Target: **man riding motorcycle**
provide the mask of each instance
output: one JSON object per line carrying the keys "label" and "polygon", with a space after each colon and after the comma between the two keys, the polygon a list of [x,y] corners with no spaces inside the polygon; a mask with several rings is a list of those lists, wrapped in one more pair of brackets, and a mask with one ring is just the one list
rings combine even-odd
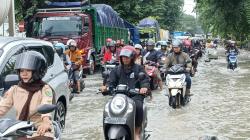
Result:
{"label": "man riding motorcycle", "polygon": [[[226,45],[226,50],[225,55],[226,53],[227,63],[228,61],[229,62],[229,56],[230,52],[235,52],[237,55],[239,52],[239,51],[235,44],[235,41],[231,40],[229,40],[228,43],[227,47]],[[229,67],[229,63],[228,64],[228,68]]]}
{"label": "man riding motorcycle", "polygon": [[187,87],[186,91],[186,95],[188,96],[191,96],[190,92],[191,86],[191,81],[190,72],[192,68],[192,66],[190,58],[187,53],[186,53],[181,50],[181,46],[182,46],[181,42],[177,40],[174,40],[172,44],[173,46],[173,52],[167,56],[166,61],[166,66],[168,70],[172,65],[179,64],[184,64],[182,65],[186,66],[186,72],[187,70],[186,77],[186,82],[187,84],[186,89]]}
{"label": "man riding motorcycle", "polygon": [[79,75],[81,66],[83,61],[82,58],[82,54],[77,48],[77,43],[73,40],[68,43],[69,44],[68,47],[69,45],[69,50],[65,51],[65,54],[69,56],[70,60],[74,65],[74,75],[77,82],[77,92],[80,93],[80,79]]}
{"label": "man riding motorcycle", "polygon": [[[110,74],[108,86],[110,91],[111,91],[116,88],[117,85],[122,84],[126,85],[131,89],[139,88],[140,89],[140,93],[136,96],[132,97],[136,105],[136,116],[135,123],[136,127],[135,132],[135,140],[140,140],[140,134],[143,116],[143,104],[144,96],[139,95],[141,94],[144,95],[148,92],[149,86],[149,79],[146,75],[144,67],[134,63],[135,62],[136,54],[134,47],[130,46],[124,46],[120,53],[120,59],[121,65],[117,66],[114,70],[112,70]],[[138,76],[140,72],[143,72],[146,76],[142,79],[138,80]],[[107,87],[106,86],[102,86],[101,90],[102,92],[106,92],[107,91]]]}
{"label": "man riding motorcycle", "polygon": [[101,49],[100,55],[103,56],[108,49],[108,48],[110,45],[110,44],[113,40],[111,38],[107,38],[106,41],[106,46],[103,46]]}
{"label": "man riding motorcycle", "polygon": [[[143,54],[144,63],[148,62],[146,61],[151,61],[157,64],[159,64],[161,61],[161,54],[157,51],[154,49],[155,45],[154,41],[152,40],[148,40],[146,48],[147,49],[143,51],[142,56]],[[157,70],[154,72],[156,73],[159,84],[161,91],[163,88],[163,84],[161,76],[159,71],[157,67]]]}

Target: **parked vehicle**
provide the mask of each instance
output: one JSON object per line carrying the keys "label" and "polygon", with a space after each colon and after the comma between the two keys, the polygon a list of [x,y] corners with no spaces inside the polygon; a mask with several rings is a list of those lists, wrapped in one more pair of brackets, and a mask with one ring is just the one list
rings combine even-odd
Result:
{"label": "parked vehicle", "polygon": [[[0,37],[0,96],[3,96],[5,91],[8,90],[9,86],[8,87],[4,86],[4,79],[7,77],[5,76],[13,74],[16,75],[16,71],[14,69],[15,62],[16,60],[16,56],[24,51],[32,50],[39,52],[44,55],[47,61],[48,65],[48,69],[46,74],[43,80],[50,85],[53,90],[55,94],[55,103],[59,106],[54,115],[54,119],[59,123],[61,128],[64,128],[65,124],[65,119],[67,111],[67,106],[69,101],[69,97],[70,91],[67,85],[68,81],[68,76],[64,69],[63,63],[55,51],[52,44],[49,42],[35,39],[27,38],[4,37]],[[15,77],[13,84],[17,84],[15,81],[19,81],[18,76]],[[8,117],[15,116],[13,112],[7,115]]]}
{"label": "parked vehicle", "polygon": [[[38,9],[38,11],[33,17],[29,26],[30,31],[26,31],[28,32],[27,36],[44,40],[52,42],[53,41],[63,42],[65,44],[70,39],[74,39],[77,43],[79,49],[83,51],[82,58],[83,56],[83,69],[88,71],[91,75],[94,73],[96,66],[100,64],[100,60],[99,56],[102,47],[106,45],[105,38],[111,38],[115,40],[122,39],[127,43],[128,41],[128,30],[125,26],[123,21],[110,6],[103,4],[92,4],[91,6],[73,5],[74,7],[63,5],[57,2],[52,2],[50,7],[58,7],[56,8],[50,8]],[[67,4],[71,4],[68,1]]]}

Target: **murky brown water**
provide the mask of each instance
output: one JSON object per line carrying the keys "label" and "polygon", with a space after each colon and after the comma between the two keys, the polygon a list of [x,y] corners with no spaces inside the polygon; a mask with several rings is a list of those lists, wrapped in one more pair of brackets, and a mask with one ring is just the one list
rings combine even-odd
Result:
{"label": "murky brown water", "polygon": [[[147,102],[149,110],[148,113],[148,117],[149,121],[147,129],[151,135],[150,140],[197,140],[201,137],[208,136],[216,136],[220,140],[245,140],[250,139],[250,78],[250,58],[245,51],[241,53],[239,59],[239,68],[234,71],[227,70],[226,65],[226,61],[222,50],[220,50],[221,57],[217,60],[213,60],[206,64],[202,58],[200,61],[197,75],[192,80],[193,83],[191,91],[194,95],[191,102],[186,106],[180,109],[174,110],[168,106],[168,97],[163,95],[165,91],[160,92],[156,90],[153,94],[153,101]],[[86,80],[86,88],[83,93],[74,98],[70,104],[66,122],[66,128],[63,134],[63,139],[68,140],[103,140],[102,123],[102,118],[103,106],[109,97],[105,97],[95,94],[101,82],[101,75],[98,74],[93,76],[89,76]]]}

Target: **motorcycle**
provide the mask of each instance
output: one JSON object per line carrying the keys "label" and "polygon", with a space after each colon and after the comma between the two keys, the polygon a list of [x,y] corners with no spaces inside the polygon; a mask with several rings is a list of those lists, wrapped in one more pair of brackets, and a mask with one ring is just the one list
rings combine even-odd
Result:
{"label": "motorcycle", "polygon": [[104,64],[102,70],[103,68],[102,78],[103,76],[103,85],[106,85],[108,81],[108,78],[110,73],[115,67],[119,65],[119,62],[115,61],[111,61],[107,62]]}
{"label": "motorcycle", "polygon": [[[0,139],[17,139],[23,137],[29,137],[36,133],[36,129],[35,126],[37,122],[31,122],[29,117],[28,121],[22,121],[6,118],[2,119],[0,119]],[[49,113],[53,111],[58,107],[55,105],[43,104],[45,105],[41,105],[37,110],[38,111],[31,116],[33,116],[38,113],[40,114],[44,114]],[[56,140],[60,140],[61,138],[61,130],[58,124],[54,121],[52,121],[52,123],[54,127],[54,134],[55,132],[54,139]]]}
{"label": "motorcycle", "polygon": [[[70,100],[74,97],[74,93],[77,93],[77,80],[75,79],[75,75],[74,71],[79,68],[73,63],[69,66],[68,72],[69,84],[69,86],[71,91]],[[84,91],[83,90],[85,87],[84,77],[85,79],[86,77],[87,76],[83,74],[83,71],[80,67],[79,77],[80,77],[79,81],[80,79],[80,91]]]}
{"label": "motorcycle", "polygon": [[237,68],[237,53],[233,52],[230,52],[228,58],[228,68],[233,70]]}
{"label": "motorcycle", "polygon": [[[135,132],[135,123],[136,107],[134,101],[130,98],[132,97],[139,94],[139,89],[129,89],[127,85],[118,85],[116,89],[113,92],[113,98],[108,101],[105,106],[103,116],[103,128],[105,139],[106,140],[134,140]],[[147,108],[145,104],[143,104],[143,119],[141,133],[141,140],[146,140],[149,136],[150,135],[146,135],[145,129],[147,126]],[[140,95],[143,96],[145,95]]]}
{"label": "motorcycle", "polygon": [[178,107],[185,106],[190,100],[190,98],[186,96],[186,80],[185,82],[186,77],[185,72],[185,68],[183,64],[175,64],[177,65],[173,65],[168,71],[168,73],[166,79],[167,90],[169,94],[168,93],[169,99],[169,105],[174,109]]}
{"label": "motorcycle", "polygon": [[166,60],[166,56],[163,56],[162,55],[161,60],[159,68],[160,74],[163,81],[165,81],[166,73],[166,69],[165,65],[164,65]]}
{"label": "motorcycle", "polygon": [[158,88],[159,84],[159,82],[155,71],[156,71],[158,66],[155,62],[149,61],[148,60],[145,64],[145,70],[148,75],[150,78],[150,86],[151,90],[154,90]]}

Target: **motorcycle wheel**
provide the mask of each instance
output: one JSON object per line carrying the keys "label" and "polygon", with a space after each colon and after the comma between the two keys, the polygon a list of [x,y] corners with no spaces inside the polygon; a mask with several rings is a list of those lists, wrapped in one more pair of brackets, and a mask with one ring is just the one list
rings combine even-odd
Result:
{"label": "motorcycle wheel", "polygon": [[174,109],[176,109],[177,106],[176,103],[177,105],[176,100],[177,102],[176,96],[171,96],[169,99],[169,105]]}
{"label": "motorcycle wheel", "polygon": [[153,91],[154,90],[158,88],[158,80],[155,78],[151,78],[150,83],[150,87]]}
{"label": "motorcycle wheel", "polygon": [[108,139],[111,140],[128,140],[126,136],[121,137],[123,138],[113,139]]}
{"label": "motorcycle wheel", "polygon": [[85,89],[85,84],[84,80],[81,80],[80,83],[80,91],[83,91],[84,87]]}

